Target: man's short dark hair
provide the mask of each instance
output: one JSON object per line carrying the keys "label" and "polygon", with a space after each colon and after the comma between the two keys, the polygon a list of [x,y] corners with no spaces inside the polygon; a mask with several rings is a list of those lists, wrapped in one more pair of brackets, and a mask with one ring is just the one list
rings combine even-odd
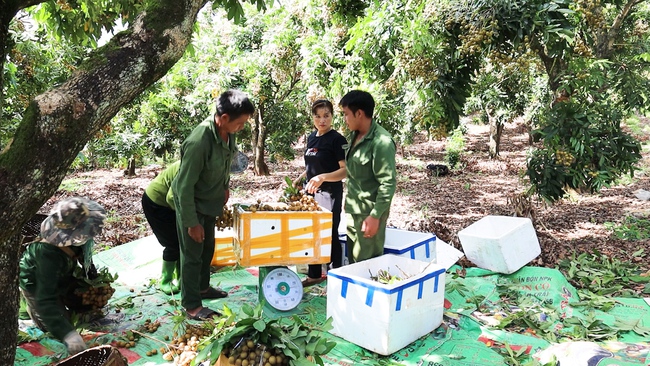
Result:
{"label": "man's short dark hair", "polygon": [[339,104],[343,108],[347,108],[354,113],[359,110],[362,110],[368,118],[372,118],[374,112],[375,102],[371,94],[365,91],[359,90],[353,90],[344,95]]}
{"label": "man's short dark hair", "polygon": [[243,115],[247,114],[252,115],[254,112],[255,108],[253,104],[245,93],[239,90],[231,89],[221,94],[217,100],[216,107],[216,113],[218,117],[224,114],[228,114],[231,120],[236,119]]}

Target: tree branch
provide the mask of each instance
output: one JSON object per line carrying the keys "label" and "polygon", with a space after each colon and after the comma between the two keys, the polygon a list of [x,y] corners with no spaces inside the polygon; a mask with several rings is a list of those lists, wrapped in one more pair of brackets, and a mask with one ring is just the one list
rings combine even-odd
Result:
{"label": "tree branch", "polygon": [[609,30],[603,37],[596,46],[597,56],[601,58],[610,58],[614,44],[619,35],[623,23],[634,7],[648,0],[629,0],[623,7],[620,13],[616,17]]}
{"label": "tree branch", "polygon": [[17,4],[18,5],[17,10],[21,10],[46,2],[46,0],[26,0],[22,1],[18,1]]}

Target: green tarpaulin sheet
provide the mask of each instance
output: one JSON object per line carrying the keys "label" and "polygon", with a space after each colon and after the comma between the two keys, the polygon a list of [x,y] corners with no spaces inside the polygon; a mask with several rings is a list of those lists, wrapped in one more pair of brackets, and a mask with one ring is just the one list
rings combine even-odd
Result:
{"label": "green tarpaulin sheet", "polygon": [[[619,334],[617,341],[593,343],[587,342],[562,343],[562,337],[555,346],[525,328],[515,332],[497,329],[496,324],[506,315],[499,311],[502,305],[497,288],[509,288],[529,303],[542,304],[554,314],[539,312],[540,317],[548,317],[549,326],[557,326],[556,317],[579,317],[595,316],[611,326],[617,321],[635,322],[640,328],[650,327],[650,306],[642,299],[618,299],[612,310],[595,314],[581,314],[581,308],[571,306],[579,300],[577,293],[559,271],[547,268],[525,267],[510,275],[503,275],[476,268],[467,268],[464,277],[451,275],[459,268],[451,267],[446,276],[444,323],[437,329],[390,356],[382,357],[337,337],[329,335],[338,345],[323,359],[330,365],[384,364],[437,366],[502,365],[508,364],[501,350],[507,347],[515,352],[521,351],[530,354],[543,350],[554,351],[557,358],[572,366],[587,365],[648,365],[647,357],[650,346],[646,337],[630,331]],[[147,356],[147,351],[162,347],[165,335],[173,334],[172,313],[180,308],[176,298],[159,293],[150,284],[160,274],[162,249],[153,235],[97,254],[94,258],[97,267],[105,267],[120,276],[114,286],[116,291],[104,311],[105,317],[83,326],[83,335],[87,343],[114,344],[124,337],[125,331],[137,329],[148,319],[160,321],[162,325],[157,331],[147,335],[161,342],[142,337],[134,348],[119,348],[131,365],[168,365],[173,363],[162,360],[162,354]],[[229,298],[203,302],[207,306],[218,309],[225,305],[236,311],[244,304],[256,305],[258,301],[258,268],[223,268],[212,275],[212,284],[229,292]],[[15,365],[46,365],[54,363],[66,356],[65,346],[32,326],[29,321],[21,321],[21,330],[37,340],[20,344],[17,349]],[[267,311],[266,316],[273,317],[297,314],[306,321],[324,322],[326,315],[326,283],[306,290],[301,304],[290,312]],[[512,305],[510,313],[524,310]]]}

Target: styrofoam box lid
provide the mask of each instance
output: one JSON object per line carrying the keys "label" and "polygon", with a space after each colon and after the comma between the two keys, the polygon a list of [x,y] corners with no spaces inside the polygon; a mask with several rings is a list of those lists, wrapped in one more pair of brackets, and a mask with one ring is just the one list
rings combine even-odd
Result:
{"label": "styrofoam box lid", "polygon": [[[404,257],[397,256],[390,254],[386,254],[381,256],[352,264],[328,271],[328,276],[341,280],[343,283],[342,292],[346,292],[348,285],[355,285],[367,288],[368,292],[367,305],[371,306],[372,300],[372,293],[376,291],[382,292],[388,294],[400,293],[405,289],[414,286],[420,286],[424,282],[431,279],[435,279],[434,291],[438,292],[439,280],[441,274],[444,280],[445,268],[437,264],[430,262],[425,262]],[[398,276],[402,278],[408,275],[407,281],[401,281],[391,284],[383,284],[370,278],[371,274],[376,275],[380,269],[388,271],[392,275]],[[342,297],[345,297],[345,293],[341,293]]]}
{"label": "styrofoam box lid", "polygon": [[[402,254],[411,251],[415,248],[426,245],[431,241],[435,242],[436,236],[431,233],[424,233],[392,228],[386,228],[386,236],[384,246],[384,253],[397,254]],[[436,249],[427,247],[426,246],[427,256],[429,256],[429,249],[434,250]]]}
{"label": "styrofoam box lid", "polygon": [[505,236],[512,232],[521,228],[521,226],[527,225],[531,225],[532,221],[528,218],[508,216],[498,216],[490,215],[484,217],[462,230],[458,232],[459,239],[463,236],[468,237],[475,237],[495,239]]}

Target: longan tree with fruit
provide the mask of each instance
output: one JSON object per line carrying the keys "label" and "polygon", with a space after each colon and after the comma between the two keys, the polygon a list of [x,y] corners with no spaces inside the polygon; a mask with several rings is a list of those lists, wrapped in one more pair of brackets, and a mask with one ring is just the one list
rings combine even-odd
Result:
{"label": "longan tree with fruit", "polygon": [[[498,106],[512,117],[522,105],[516,101],[515,93],[527,94],[529,107],[535,106],[530,118],[543,144],[534,151],[527,164],[527,174],[531,184],[531,191],[550,201],[558,200],[570,189],[594,192],[612,183],[623,174],[632,174],[640,156],[640,144],[622,130],[621,123],[634,112],[645,112],[648,106],[647,90],[650,83],[646,75],[650,65],[648,59],[647,4],[643,1],[558,0],[552,1],[501,1],[487,2],[469,0],[452,2],[447,10],[447,29],[462,32],[460,48],[463,52],[483,57],[491,67],[483,70],[502,76],[483,90],[484,105]],[[510,93],[488,93],[490,87],[501,86],[508,82],[516,87],[510,89]],[[531,80],[542,75],[546,81],[546,88],[531,88]],[[502,72],[509,69],[517,72]],[[496,118],[494,123],[503,123]]]}
{"label": "longan tree with fruit", "polygon": [[648,105],[649,68],[648,5],[644,0],[552,0],[500,0],[487,2],[478,0],[450,0],[445,2],[372,3],[350,32],[347,49],[352,54],[343,75],[350,75],[353,83],[363,78],[379,99],[378,119],[405,141],[416,131],[427,131],[433,136],[443,136],[457,127],[469,97],[473,108],[478,109],[490,125],[490,156],[497,158],[501,131],[504,124],[522,115],[529,121],[534,140],[540,140],[526,165],[531,187],[529,194],[535,193],[549,201],[559,200],[570,188],[591,193],[611,184],[624,174],[631,174],[640,157],[640,144],[622,130],[622,123],[634,113],[645,113]]}

